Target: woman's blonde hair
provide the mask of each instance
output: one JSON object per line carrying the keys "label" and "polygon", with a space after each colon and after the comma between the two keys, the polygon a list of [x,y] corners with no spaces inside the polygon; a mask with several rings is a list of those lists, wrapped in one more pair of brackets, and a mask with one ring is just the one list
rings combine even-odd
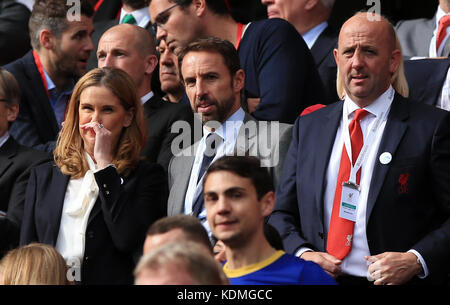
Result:
{"label": "woman's blonde hair", "polygon": [[7,285],[64,285],[69,284],[67,277],[67,266],[65,261],[55,248],[49,245],[37,243],[31,243],[31,244],[9,251],[6,255],[0,262],[0,284]]}
{"label": "woman's blonde hair", "polygon": [[119,69],[108,67],[100,69],[93,69],[85,75],[77,82],[70,100],[65,121],[58,138],[56,147],[54,151],[54,159],[56,164],[64,174],[72,176],[74,178],[79,178],[83,176],[89,168],[87,161],[84,156],[83,140],[79,132],[79,106],[81,93],[87,88],[93,86],[100,86],[108,89],[120,100],[121,104],[127,111],[131,110],[134,114],[130,127],[124,127],[116,148],[115,155],[112,162],[116,167],[120,175],[127,176],[135,168],[140,159],[139,155],[146,142],[147,128],[143,112],[143,108],[140,100],[137,96],[137,92],[136,87],[133,81],[126,73]]}
{"label": "woman's blonde hair", "polygon": [[[409,88],[404,69],[404,63],[403,58],[401,58],[397,70],[392,74],[391,79],[391,83],[395,91],[401,95],[406,98],[409,96]],[[339,67],[337,70],[337,76],[336,87],[338,95],[344,101],[346,93],[344,85],[343,80],[340,76]],[[402,56],[402,51],[401,44],[399,40],[395,30],[391,22],[384,17],[380,16],[382,18],[388,23],[389,27],[389,31],[392,38],[395,39],[395,45],[394,49],[399,49]],[[359,12],[354,15],[362,13],[368,13],[366,12]]]}

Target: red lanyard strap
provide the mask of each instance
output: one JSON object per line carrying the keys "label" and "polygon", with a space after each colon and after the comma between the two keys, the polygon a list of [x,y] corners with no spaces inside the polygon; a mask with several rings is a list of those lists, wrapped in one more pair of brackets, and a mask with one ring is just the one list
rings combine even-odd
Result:
{"label": "red lanyard strap", "polygon": [[242,38],[242,34],[244,26],[242,23],[238,23],[237,32],[236,49],[237,51],[238,49]]}
{"label": "red lanyard strap", "polygon": [[48,97],[49,95],[48,86],[45,75],[43,66],[40,60],[38,53],[34,50],[33,51],[33,55],[35,63],[39,72],[45,89],[47,94]]}

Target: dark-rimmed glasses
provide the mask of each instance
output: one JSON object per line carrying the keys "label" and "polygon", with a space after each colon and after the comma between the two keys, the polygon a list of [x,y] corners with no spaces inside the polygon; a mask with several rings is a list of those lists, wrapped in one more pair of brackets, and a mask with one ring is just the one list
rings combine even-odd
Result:
{"label": "dark-rimmed glasses", "polygon": [[157,15],[155,19],[155,23],[154,23],[151,25],[154,32],[156,35],[157,29],[158,27],[162,28],[163,26],[167,21],[170,15],[167,14],[168,12],[180,4],[177,3],[164,10]]}

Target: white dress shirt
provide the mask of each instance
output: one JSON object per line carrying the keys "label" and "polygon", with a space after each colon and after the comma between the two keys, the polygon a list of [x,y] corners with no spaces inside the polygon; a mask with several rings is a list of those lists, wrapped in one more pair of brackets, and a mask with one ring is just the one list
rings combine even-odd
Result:
{"label": "white dress shirt", "polygon": [[125,15],[130,14],[132,14],[136,21],[136,25],[141,27],[144,28],[147,26],[150,21],[150,16],[149,11],[147,5],[146,7],[130,12],[125,11],[122,7],[119,21],[120,20],[119,24],[121,24],[123,19]]}
{"label": "white dress shirt", "polygon": [[[216,155],[211,163],[223,156],[233,154],[239,130],[244,121],[245,114],[241,107],[233,115],[228,118],[226,122],[216,129],[215,133],[221,137],[223,141],[217,148]],[[198,196],[202,196],[203,188],[202,189],[203,177],[198,181],[198,176],[206,147],[205,141],[210,131],[203,127],[203,136],[196,152],[194,163],[192,168],[188,186],[185,198],[184,209],[184,214],[191,214],[192,210],[193,204]],[[210,229],[206,219],[206,211],[204,207],[198,217],[202,222],[202,223],[210,235]]]}
{"label": "white dress shirt", "polygon": [[150,91],[150,92],[141,97],[141,101],[142,105],[143,105],[153,97],[154,95],[153,91]]}
{"label": "white dress shirt", "polygon": [[88,219],[91,211],[97,199],[99,190],[94,177],[93,173],[97,171],[96,165],[93,161],[89,154],[85,153],[86,158],[90,169],[83,178],[74,179],[70,179],[65,195],[61,218],[60,227],[55,248],[64,258],[69,265],[73,266],[74,262],[79,268],[83,259],[85,247],[85,235]]}

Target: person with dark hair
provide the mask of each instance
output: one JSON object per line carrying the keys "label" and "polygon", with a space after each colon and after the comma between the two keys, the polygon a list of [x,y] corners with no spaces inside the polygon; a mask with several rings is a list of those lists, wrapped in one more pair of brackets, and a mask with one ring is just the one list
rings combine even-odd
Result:
{"label": "person with dark hair", "polygon": [[225,244],[226,262],[223,268],[232,285],[306,284],[313,285],[325,284],[332,285],[337,284],[318,264],[304,260],[276,249],[268,242],[264,232],[264,225],[266,217],[272,212],[275,202],[274,187],[269,173],[266,168],[262,167],[259,159],[255,157],[224,156],[213,163],[206,172],[204,182],[204,197],[208,221],[213,234]]}
{"label": "person with dark hair", "polygon": [[66,113],[66,107],[76,81],[86,72],[87,61],[93,47],[90,36],[93,31],[92,17],[93,13],[93,8],[87,0],[80,0],[80,17],[74,14],[73,4],[68,6],[65,1],[53,0],[36,0],[29,21],[29,27],[32,50],[21,58],[4,67],[13,74],[19,83],[21,94],[20,111],[17,119],[10,128],[10,133],[22,145],[34,147],[41,150],[52,151]]}
{"label": "person with dark hair", "polygon": [[20,145],[15,140],[9,133],[9,127],[14,121],[19,113],[20,91],[18,83],[12,74],[0,66],[0,199],[0,258],[9,250],[16,247],[19,242],[20,225],[22,220],[25,192],[30,170],[34,166],[51,160],[51,154]]}
{"label": "person with dark hair", "polygon": [[76,281],[82,284],[132,284],[136,255],[141,252],[147,228],[155,221],[166,215],[167,185],[166,176],[163,169],[159,164],[147,162],[140,157],[140,152],[146,141],[147,128],[141,103],[137,96],[134,82],[124,71],[114,68],[93,69],[77,82],[69,104],[66,120],[60,133],[54,153],[54,162],[48,162],[32,169],[26,193],[24,213],[19,244],[24,245],[35,241],[55,246],[67,262]]}
{"label": "person with dark hair", "polygon": [[200,222],[195,216],[181,214],[160,219],[151,225],[147,232],[147,236],[144,243],[143,254],[147,254],[158,247],[169,242],[176,241],[185,241],[187,240],[199,243],[212,250],[212,247],[207,232]]}
{"label": "person with dark hair", "polygon": [[[172,132],[172,125],[176,122],[185,121],[192,129],[194,124],[194,115],[189,105],[183,104],[170,103],[163,100],[158,93],[153,90],[152,79],[158,74],[155,70],[158,64],[155,43],[153,36],[144,29],[138,26],[129,24],[120,24],[108,29],[102,36],[99,43],[97,53],[99,68],[108,67],[115,67],[124,70],[132,78],[136,85],[138,95],[143,105],[148,127],[148,135],[147,142],[141,153],[144,156],[151,162],[158,162],[167,171],[170,160],[173,156],[172,147],[172,140],[181,134],[178,132]],[[189,143],[182,148],[188,147]]]}
{"label": "person with dark hair", "polygon": [[198,38],[217,37],[231,42],[239,54],[241,66],[245,73],[245,97],[243,101],[244,107],[252,116],[259,120],[270,121],[278,121],[292,124],[303,109],[310,105],[318,103],[324,103],[322,85],[311,53],[300,35],[292,25],[286,21],[280,19],[262,20],[244,24],[235,21],[230,14],[226,0],[151,0],[149,7],[150,14],[158,40],[165,40],[167,47],[173,48],[176,54],[184,47]]}
{"label": "person with dark hair", "polygon": [[[200,219],[209,232],[203,203],[202,188],[203,175],[210,163],[224,155],[247,155],[258,156],[263,160],[263,164],[270,170],[271,176],[276,184],[280,175],[285,153],[291,137],[291,125],[275,122],[265,122],[257,121],[241,108],[241,94],[245,81],[245,73],[240,67],[239,56],[233,44],[225,40],[210,37],[192,42],[180,52],[179,57],[180,73],[193,110],[200,115],[203,123],[203,137],[198,142],[177,154],[171,161],[169,167],[169,185],[170,191],[168,205],[168,215],[185,214],[192,214]],[[201,130],[194,130],[195,134]]]}

